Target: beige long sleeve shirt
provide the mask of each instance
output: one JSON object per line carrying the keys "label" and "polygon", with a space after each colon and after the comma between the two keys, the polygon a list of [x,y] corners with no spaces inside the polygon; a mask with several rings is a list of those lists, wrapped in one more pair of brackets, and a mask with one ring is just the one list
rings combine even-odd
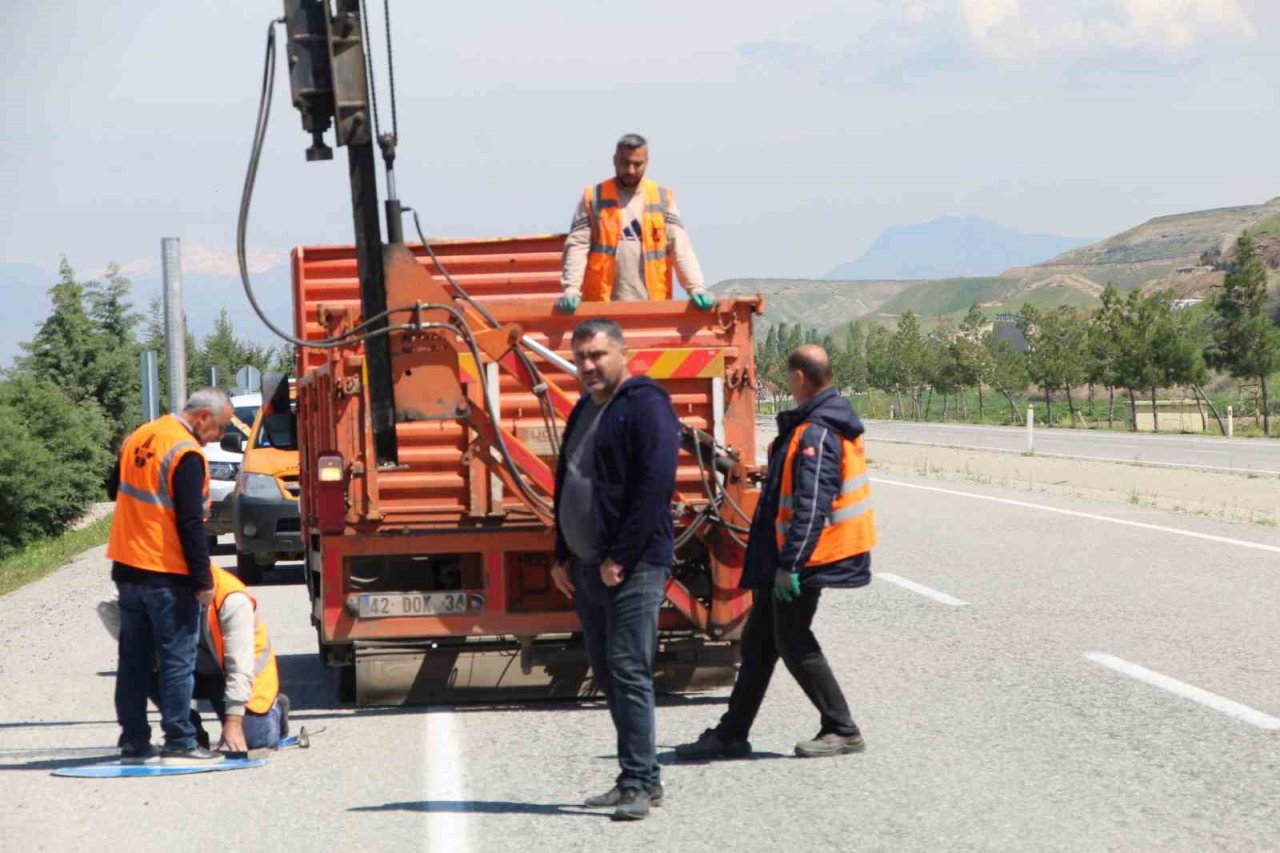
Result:
{"label": "beige long sleeve shirt", "polygon": [[[623,209],[622,219],[624,226],[617,252],[617,275],[611,295],[612,301],[644,301],[649,298],[644,276],[643,246],[641,224],[644,212],[643,192],[630,191],[618,185],[619,201]],[[591,242],[591,224],[588,210],[580,197],[565,244],[562,265],[562,285],[567,296],[580,296]],[[668,242],[680,283],[691,296],[705,288],[701,269],[673,197],[665,218]]]}
{"label": "beige long sleeve shirt", "polygon": [[[253,603],[247,594],[237,592],[227,595],[219,611],[219,620],[223,638],[223,656],[222,669],[225,675],[225,692],[226,714],[244,716],[245,706],[251,697],[255,673],[255,643],[256,617]],[[201,619],[201,643],[213,658],[214,645],[207,619]]]}

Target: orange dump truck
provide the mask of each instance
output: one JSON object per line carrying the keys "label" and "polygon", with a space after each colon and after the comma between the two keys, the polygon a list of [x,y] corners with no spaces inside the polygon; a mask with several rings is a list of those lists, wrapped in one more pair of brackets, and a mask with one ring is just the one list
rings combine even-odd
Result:
{"label": "orange dump truck", "polygon": [[[376,464],[365,344],[298,348],[297,432],[301,461],[302,536],[312,617],[326,664],[341,668],[341,690],[363,705],[585,695],[592,690],[573,605],[554,588],[549,576],[554,544],[550,510],[560,433],[579,392],[571,361],[572,327],[590,317],[609,316],[625,329],[632,374],[647,374],[668,389],[685,437],[672,507],[677,533],[677,561],[663,610],[657,668],[660,688],[680,690],[722,685],[732,678],[738,636],[752,597],[738,588],[747,528],[757,497],[752,320],[763,309],[760,299],[726,298],[704,314],[683,301],[584,304],[574,317],[555,313],[563,236],[433,242],[434,258],[420,245],[389,247],[385,262],[397,454],[396,464]],[[355,248],[303,246],[292,253],[295,336],[310,341],[332,340],[364,329]]]}

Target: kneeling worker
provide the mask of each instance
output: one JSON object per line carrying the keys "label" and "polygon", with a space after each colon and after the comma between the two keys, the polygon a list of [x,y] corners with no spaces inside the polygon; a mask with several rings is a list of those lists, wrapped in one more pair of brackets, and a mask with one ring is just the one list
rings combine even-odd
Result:
{"label": "kneeling worker", "polygon": [[[206,700],[212,705],[222,724],[222,747],[229,752],[245,752],[251,749],[274,748],[288,733],[289,698],[279,691],[278,669],[265,624],[257,613],[256,603],[243,583],[230,572],[211,564],[213,598],[201,622],[196,665],[194,698]],[[120,625],[119,602],[105,601],[98,605],[98,613],[108,631],[118,639]],[[210,742],[197,711],[191,708],[190,717],[198,743],[207,750]],[[154,678],[149,697],[156,703],[159,690]]]}
{"label": "kneeling worker", "polygon": [[[265,624],[257,612],[257,605],[244,584],[234,574],[211,564],[214,597],[202,626],[196,678],[196,698],[208,699],[222,723],[222,747],[229,752],[244,752],[250,749],[275,748],[288,731],[289,699],[280,690],[277,664]],[[197,737],[202,739],[203,731],[197,721]]]}
{"label": "kneeling worker", "polygon": [[627,134],[618,141],[614,156],[615,177],[586,188],[578,204],[564,248],[562,267],[563,296],[555,303],[557,311],[573,314],[582,300],[590,302],[668,300],[673,298],[673,270],[677,272],[691,302],[701,310],[711,310],[716,300],[705,290],[702,272],[677,209],[673,191],[644,177],[648,162],[647,140],[638,134]]}

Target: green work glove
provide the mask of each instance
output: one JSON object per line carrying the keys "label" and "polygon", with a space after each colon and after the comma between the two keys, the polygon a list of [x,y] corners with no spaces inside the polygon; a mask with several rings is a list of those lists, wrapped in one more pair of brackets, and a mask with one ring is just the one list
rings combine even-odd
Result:
{"label": "green work glove", "polygon": [[789,603],[799,598],[801,594],[799,573],[778,570],[775,574],[775,579],[773,589],[774,598],[780,602]]}
{"label": "green work glove", "polygon": [[568,314],[574,314],[580,303],[580,297],[576,295],[565,295],[557,300],[554,307],[557,312]]}
{"label": "green work glove", "polygon": [[715,306],[715,299],[708,293],[700,290],[691,295],[690,300],[699,310],[705,311],[709,311]]}

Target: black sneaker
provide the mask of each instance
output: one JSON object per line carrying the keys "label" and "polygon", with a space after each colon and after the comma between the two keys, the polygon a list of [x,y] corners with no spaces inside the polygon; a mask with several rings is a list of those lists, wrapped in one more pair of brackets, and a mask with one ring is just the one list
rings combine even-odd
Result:
{"label": "black sneaker", "polygon": [[611,819],[615,821],[640,821],[649,815],[651,801],[650,794],[639,788],[629,787],[622,789],[617,807]]}
{"label": "black sneaker", "polygon": [[[588,798],[584,802],[585,806],[592,808],[610,808],[617,807],[622,801],[625,789],[615,785],[612,789],[604,794]],[[649,798],[649,805],[657,807],[662,804],[664,789],[660,782],[647,790]]]}
{"label": "black sneaker", "polygon": [[160,755],[159,749],[152,744],[148,743],[142,746],[132,747],[121,747],[120,760],[121,764],[133,765],[146,763]]}
{"label": "black sneaker", "polygon": [[197,746],[191,749],[183,750],[166,748],[160,753],[161,763],[167,766],[205,766],[221,763],[226,759],[222,753],[212,751],[204,747]]}
{"label": "black sneaker", "polygon": [[820,757],[828,757],[865,751],[865,743],[860,733],[844,736],[834,733],[819,733],[814,739],[797,743],[795,747],[795,754],[799,757],[805,758]]}
{"label": "black sneaker", "polygon": [[675,749],[675,756],[681,760],[701,760],[745,758],[753,752],[750,742],[744,739],[730,739],[717,728],[711,728],[704,731],[695,742],[678,745]]}
{"label": "black sneaker", "polygon": [[282,692],[278,694],[277,700],[280,710],[280,728],[279,735],[280,739],[286,738],[289,734],[289,715],[291,708],[291,703],[289,697]]}

